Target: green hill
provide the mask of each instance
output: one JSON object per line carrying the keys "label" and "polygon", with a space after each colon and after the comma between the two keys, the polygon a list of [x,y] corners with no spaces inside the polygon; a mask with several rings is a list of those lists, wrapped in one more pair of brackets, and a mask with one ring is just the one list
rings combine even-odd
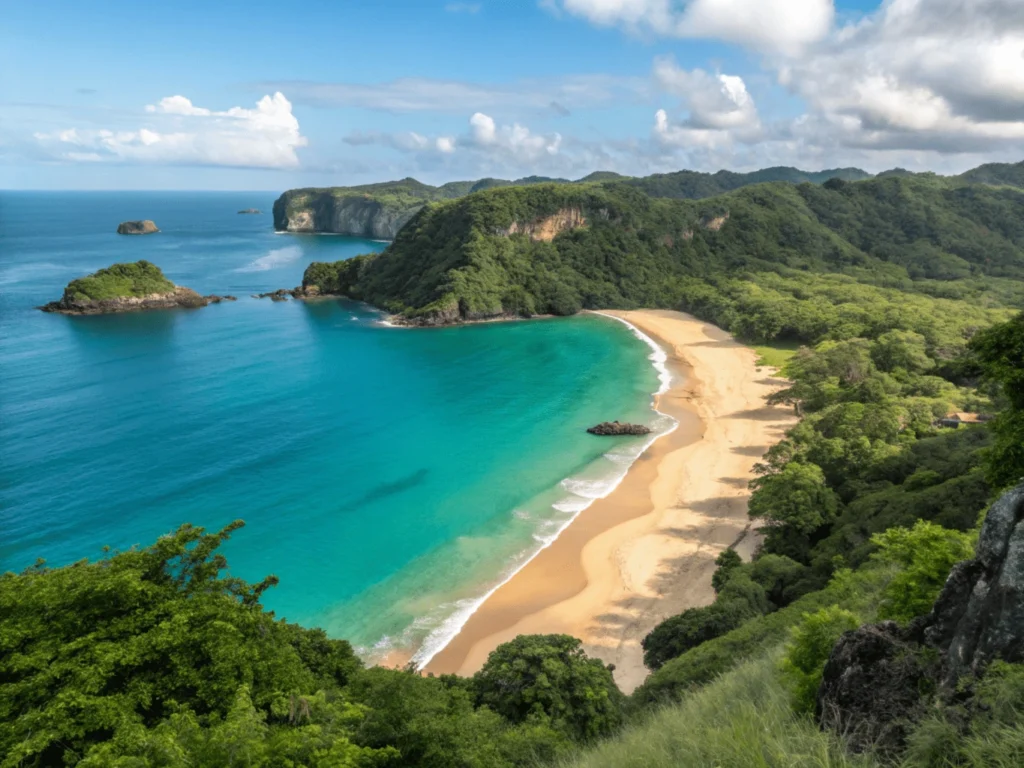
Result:
{"label": "green hill", "polygon": [[622,182],[637,188],[654,197],[689,199],[700,199],[722,194],[748,185],[768,182],[809,183],[820,184],[832,178],[853,181],[869,178],[870,174],[855,168],[847,168],[808,172],[790,167],[774,167],[749,173],[736,173],[724,170],[711,174],[684,170],[676,172],[633,179]]}
{"label": "green hill", "polygon": [[966,172],[955,178],[963,182],[1003,186],[1001,185],[1024,188],[1024,162],[1014,164],[1003,164],[995,163],[983,165]]}
{"label": "green hill", "polygon": [[[819,338],[821,323],[806,316],[778,316],[755,328],[731,317],[730,303],[746,301],[770,283],[782,294],[814,292],[839,281],[849,293],[857,283],[881,302],[887,290],[951,300],[971,299],[970,314],[989,306],[1019,306],[1024,299],[1018,279],[1024,279],[1024,196],[1014,189],[952,184],[945,180],[890,177],[854,183],[832,178],[823,185],[775,183],[748,186],[722,196],[696,201],[652,197],[625,183],[598,185],[546,184],[500,188],[425,207],[384,252],[330,265],[315,262],[306,270],[304,285],[368,301],[416,323],[435,324],[504,316],[565,315],[589,308],[686,307],[756,341],[778,338],[809,341]],[[820,313],[832,311],[822,302]]]}

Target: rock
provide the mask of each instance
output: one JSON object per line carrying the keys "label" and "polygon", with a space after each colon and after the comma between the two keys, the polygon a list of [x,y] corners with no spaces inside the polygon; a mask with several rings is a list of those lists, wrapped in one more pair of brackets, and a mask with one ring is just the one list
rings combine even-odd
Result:
{"label": "rock", "polygon": [[818,694],[816,715],[822,726],[842,734],[853,751],[896,752],[904,746],[909,727],[925,710],[921,692],[929,687],[932,671],[926,663],[920,647],[907,639],[904,631],[894,622],[882,622],[845,633],[834,648],[826,665]]}
{"label": "rock", "polygon": [[117,234],[130,235],[140,235],[156,233],[160,231],[152,220],[140,220],[136,221],[125,221],[118,225]]}
{"label": "rock", "polygon": [[83,300],[75,299],[67,295],[59,301],[39,307],[42,311],[70,315],[90,315],[164,309],[190,308],[199,308],[211,303],[209,297],[204,297],[191,289],[176,285],[174,290],[164,293],[156,293],[143,296],[132,296],[98,300]]}
{"label": "rock", "polygon": [[925,693],[935,690],[947,702],[964,696],[963,680],[981,676],[990,662],[997,658],[1012,663],[1024,662],[1024,483],[1003,494],[990,508],[981,529],[975,558],[955,565],[929,614],[913,621],[905,630],[890,622],[865,626],[844,635],[833,649],[825,668],[817,700],[817,715],[823,726],[837,730],[857,748],[897,749],[903,744],[908,723],[925,712]]}
{"label": "rock", "polygon": [[253,298],[269,298],[273,301],[287,301],[289,296],[295,299],[300,299],[311,298],[321,295],[318,286],[310,286],[306,287],[298,286],[293,289],[286,289],[282,288],[275,291],[257,294],[252,294]]}
{"label": "rock", "polygon": [[617,436],[630,435],[635,436],[646,435],[651,432],[650,428],[643,425],[614,422],[605,422],[586,429],[588,433],[600,436]]}
{"label": "rock", "polygon": [[241,214],[247,214],[251,215],[256,214],[262,214],[261,210],[254,208],[249,208],[240,210],[236,213]]}
{"label": "rock", "polygon": [[235,301],[238,299],[234,296],[230,295],[221,296],[217,295],[210,295],[205,297],[204,297],[208,304],[217,303],[224,301]]}
{"label": "rock", "polygon": [[927,643],[944,653],[943,684],[951,689],[964,674],[979,675],[995,657],[1011,663],[1024,662],[1024,483],[1001,496],[991,507],[982,526],[974,559],[957,565],[951,573],[925,624],[924,635]]}

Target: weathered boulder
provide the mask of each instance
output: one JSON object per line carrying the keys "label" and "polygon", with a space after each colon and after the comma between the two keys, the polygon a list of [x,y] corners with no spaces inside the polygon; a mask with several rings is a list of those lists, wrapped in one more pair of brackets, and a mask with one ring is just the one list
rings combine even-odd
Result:
{"label": "weathered boulder", "polygon": [[117,234],[130,235],[140,235],[156,233],[160,231],[152,220],[139,220],[135,221],[125,221],[118,225]]}
{"label": "weathered boulder", "polygon": [[622,436],[626,435],[635,436],[647,435],[651,432],[650,428],[642,425],[614,422],[605,422],[586,429],[588,433],[600,436]]}
{"label": "weathered boulder", "polygon": [[899,750],[904,744],[909,726],[924,713],[922,692],[932,686],[931,677],[934,673],[920,647],[908,639],[906,633],[893,621],[863,627],[844,634],[833,650],[826,665],[818,693],[816,715],[822,726],[843,734],[850,748],[858,752],[872,749],[882,752]]}

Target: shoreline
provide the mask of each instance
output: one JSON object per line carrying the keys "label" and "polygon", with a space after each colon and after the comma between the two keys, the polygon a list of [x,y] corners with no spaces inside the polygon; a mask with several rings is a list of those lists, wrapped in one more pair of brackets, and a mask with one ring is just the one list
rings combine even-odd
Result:
{"label": "shoreline", "polygon": [[[574,517],[547,546],[484,597],[453,638],[422,665],[423,672],[473,674],[496,646],[521,634],[565,633],[581,638],[588,653],[616,666],[615,677],[621,688],[629,693],[646,677],[639,640],[665,618],[714,600],[710,580],[718,551],[733,545],[748,559],[758,542],[745,511],[752,466],[796,419],[786,408],[765,406],[764,397],[784,383],[756,366],[756,354],[721,330],[682,313],[665,310],[595,312],[623,323],[656,351],[651,357],[663,386],[653,396],[653,409],[674,419],[676,426],[654,437],[614,489]],[[659,347],[665,356],[660,367],[656,358]]]}

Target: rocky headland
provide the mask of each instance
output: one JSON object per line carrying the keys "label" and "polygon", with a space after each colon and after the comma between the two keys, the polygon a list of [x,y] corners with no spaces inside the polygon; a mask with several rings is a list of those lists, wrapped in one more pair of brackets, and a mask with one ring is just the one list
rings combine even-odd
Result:
{"label": "rocky headland", "polygon": [[624,423],[617,421],[604,422],[587,429],[588,433],[599,436],[640,436],[650,434],[651,429],[643,425]]}
{"label": "rocky headland", "polygon": [[157,233],[160,231],[152,220],[137,220],[135,221],[125,221],[118,225],[117,234],[128,235],[141,235]]}
{"label": "rocky headland", "polygon": [[237,297],[213,295],[204,296],[189,288],[176,285],[165,277],[159,267],[143,260],[133,263],[116,264],[85,277],[71,281],[65,288],[62,298],[37,308],[45,312],[73,315],[90,315],[164,309],[197,308],[224,301],[235,301]]}

